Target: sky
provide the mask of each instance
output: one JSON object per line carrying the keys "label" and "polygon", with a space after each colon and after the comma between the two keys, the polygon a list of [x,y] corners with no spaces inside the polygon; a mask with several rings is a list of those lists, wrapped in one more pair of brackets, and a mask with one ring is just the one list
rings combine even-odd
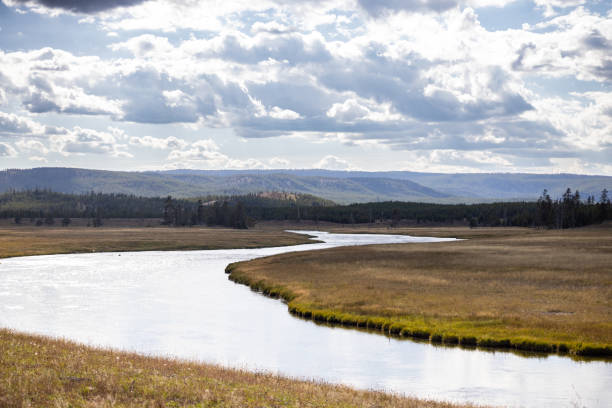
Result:
{"label": "sky", "polygon": [[574,173],[612,175],[612,0],[90,0],[0,0],[0,169],[54,166],[115,170],[315,168],[376,171]]}

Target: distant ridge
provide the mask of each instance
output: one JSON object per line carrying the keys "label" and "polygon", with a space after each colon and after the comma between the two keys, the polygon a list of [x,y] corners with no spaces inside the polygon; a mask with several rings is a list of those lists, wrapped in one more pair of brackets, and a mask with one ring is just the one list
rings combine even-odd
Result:
{"label": "distant ridge", "polygon": [[172,195],[178,197],[187,197],[211,195],[228,195],[274,191],[292,192],[309,194],[342,203],[388,200],[423,201],[433,201],[450,198],[449,194],[442,193],[408,180],[381,178],[341,178],[314,176],[300,176],[282,173],[257,174],[248,172],[225,174],[186,172],[122,172],[53,167],[18,170],[5,170],[0,173],[0,193],[12,189],[20,190],[37,188],[66,193],[81,193],[91,191],[107,193],[123,193],[144,196],[159,196]]}
{"label": "distant ridge", "polygon": [[459,202],[483,202],[497,200],[536,200],[545,187],[553,197],[558,197],[568,188],[580,191],[583,197],[591,194],[598,198],[602,188],[612,189],[612,177],[568,174],[463,173],[457,174],[403,172],[377,172],[314,170],[185,170],[134,172],[94,170],[72,168],[43,167],[31,169],[12,169],[0,171],[0,193],[12,189],[20,190],[40,188],[67,193],[81,193],[91,191],[107,193],[124,193],[145,196],[164,196],[187,197],[211,195],[226,195],[278,191],[309,194],[341,203],[383,201],[387,200],[448,203]]}
{"label": "distant ridge", "polygon": [[553,197],[560,197],[568,187],[573,190],[579,190],[583,196],[594,194],[597,198],[604,187],[612,191],[612,177],[600,175],[583,175],[567,173],[551,174],[517,173],[433,173],[402,171],[386,171],[376,172],[310,169],[295,169],[291,170],[175,170],[160,172],[170,174],[205,174],[221,176],[235,174],[258,174],[262,175],[278,173],[300,176],[313,176],[337,178],[381,178],[412,181],[452,197],[489,200],[494,199],[537,199],[545,188]]}

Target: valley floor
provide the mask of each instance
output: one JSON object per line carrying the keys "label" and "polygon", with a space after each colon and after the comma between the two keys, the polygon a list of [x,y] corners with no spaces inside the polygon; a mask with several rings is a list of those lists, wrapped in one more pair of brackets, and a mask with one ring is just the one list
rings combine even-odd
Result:
{"label": "valley floor", "polygon": [[[201,228],[63,228],[13,227],[0,229],[0,257],[73,252],[200,249],[289,245],[307,242],[307,237],[283,232],[282,228],[322,229],[337,232],[401,233],[414,235],[470,238],[459,242],[336,248],[322,251],[285,254],[233,265],[231,278],[290,299],[290,310],[311,318],[318,314],[331,322],[352,324],[365,316],[367,325],[409,335],[422,334],[434,341],[486,345],[506,340],[545,345],[564,346],[567,350],[583,354],[587,346],[609,351],[612,340],[611,300],[612,296],[612,230],[609,226],[563,231],[543,231],[528,229],[411,228],[389,229],[385,226],[358,227],[302,225],[264,225],[248,231]],[[73,406],[248,407],[450,407],[454,405],[400,397],[382,393],[357,391],[350,388],[224,368],[211,365],[98,349],[69,342],[0,329],[0,406],[15,407]]]}

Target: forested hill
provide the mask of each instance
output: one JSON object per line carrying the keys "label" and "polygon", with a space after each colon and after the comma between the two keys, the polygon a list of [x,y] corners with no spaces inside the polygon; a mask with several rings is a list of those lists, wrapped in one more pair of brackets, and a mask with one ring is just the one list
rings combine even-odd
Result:
{"label": "forested hill", "polygon": [[288,192],[309,194],[342,203],[390,200],[433,201],[448,199],[450,195],[439,192],[408,180],[381,178],[342,178],[315,176],[301,176],[279,173],[258,174],[238,173],[220,175],[216,174],[208,174],[149,172],[119,172],[64,168],[36,168],[24,170],[5,170],[0,172],[0,191],[44,189],[66,193],[79,193],[90,192],[134,194],[140,196],[158,196],[191,197],[211,195],[237,195],[267,191]]}
{"label": "forested hill", "polygon": [[309,194],[344,204],[360,202],[391,201],[404,201],[446,203],[472,203],[502,200],[536,200],[545,188],[553,198],[561,197],[568,187],[584,196],[592,195],[597,196],[605,188],[612,191],[612,177],[563,174],[455,174],[398,172],[370,172],[315,170],[181,170],[158,172],[121,172],[66,168],[36,168],[34,169],[0,171],[0,191],[44,189],[67,193],[82,193],[86,192],[119,193],[151,197],[171,195],[184,198],[211,195],[239,195],[266,191],[289,192]]}
{"label": "forested hill", "polygon": [[597,196],[605,188],[612,191],[612,176],[595,176],[571,174],[539,174],[517,173],[432,173],[401,171],[371,172],[310,169],[303,170],[174,170],[163,172],[161,174],[186,175],[203,175],[226,176],[240,174],[269,175],[281,172],[289,175],[303,177],[321,177],[341,179],[350,178],[371,178],[401,180],[409,180],[457,199],[453,200],[437,200],[441,202],[462,202],[461,198],[467,198],[466,202],[475,201],[485,201],[499,199],[523,200],[521,199],[536,200],[545,188],[553,197],[560,198],[569,186],[573,191],[578,190],[583,196],[592,195]]}

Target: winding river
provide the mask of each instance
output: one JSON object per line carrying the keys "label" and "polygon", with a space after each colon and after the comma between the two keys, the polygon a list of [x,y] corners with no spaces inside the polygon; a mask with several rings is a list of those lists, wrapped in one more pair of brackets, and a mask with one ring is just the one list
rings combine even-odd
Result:
{"label": "winding river", "polygon": [[444,239],[386,235],[350,234],[332,234],[309,231],[324,243],[272,248],[198,251],[111,253],[56,255],[15,258],[0,260],[0,326],[23,331],[67,338],[94,345],[106,346],[144,353],[193,359],[247,369],[277,372],[285,375],[345,384],[364,389],[377,389],[425,398],[498,405],[534,407],[607,407],[612,406],[612,363],[599,361],[584,362],[554,355],[525,358],[509,352],[494,352],[435,346],[354,330],[321,326],[291,316],[282,302],[267,298],[227,279],[224,270],[228,263],[281,253],[351,245],[415,242],[436,242]]}

